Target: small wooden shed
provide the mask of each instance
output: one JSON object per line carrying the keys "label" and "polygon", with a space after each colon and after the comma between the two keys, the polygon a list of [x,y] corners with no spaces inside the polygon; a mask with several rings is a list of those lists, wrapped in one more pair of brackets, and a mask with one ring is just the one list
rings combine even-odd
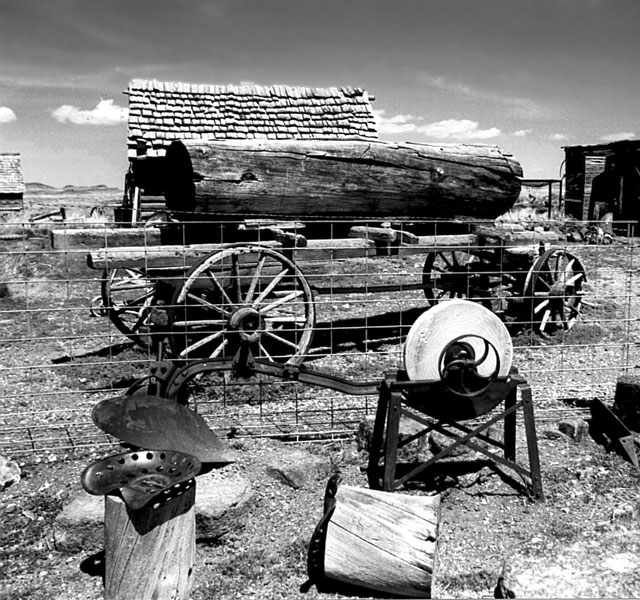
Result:
{"label": "small wooden shed", "polygon": [[21,210],[23,207],[23,197],[25,189],[21,167],[21,157],[19,153],[2,153],[0,156],[0,210]]}
{"label": "small wooden shed", "polygon": [[608,204],[616,220],[636,222],[640,221],[640,140],[624,140],[604,144],[571,146],[565,147],[565,214],[580,220],[592,220],[602,216],[602,210],[596,206],[604,195],[609,199]]}
{"label": "small wooden shed", "polygon": [[371,102],[374,98],[361,88],[344,87],[314,88],[279,85],[264,86],[252,84],[232,85],[208,85],[150,80],[132,80],[126,93],[129,98],[128,156],[130,167],[125,186],[131,196],[128,203],[134,208],[143,203],[150,210],[162,208],[163,180],[163,159],[170,144],[177,140],[231,140],[254,139],[258,140],[377,139],[378,135]]}

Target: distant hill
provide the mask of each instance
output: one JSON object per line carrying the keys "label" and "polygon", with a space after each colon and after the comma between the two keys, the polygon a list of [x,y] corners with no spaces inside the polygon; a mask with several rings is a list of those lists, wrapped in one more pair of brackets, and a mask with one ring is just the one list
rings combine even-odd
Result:
{"label": "distant hill", "polygon": [[28,182],[24,184],[27,192],[33,191],[37,191],[46,190],[51,191],[56,189],[51,186],[37,182]]}
{"label": "distant hill", "polygon": [[85,186],[67,185],[62,188],[58,188],[37,182],[27,182],[25,185],[25,190],[27,194],[31,193],[62,194],[67,194],[71,193],[78,194],[100,193],[111,192],[121,192],[120,188],[114,188],[101,184],[90,186]]}

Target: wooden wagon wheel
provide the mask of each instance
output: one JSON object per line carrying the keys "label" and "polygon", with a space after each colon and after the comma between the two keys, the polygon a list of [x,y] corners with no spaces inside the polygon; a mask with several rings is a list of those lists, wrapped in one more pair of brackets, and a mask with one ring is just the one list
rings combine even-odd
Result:
{"label": "wooden wagon wheel", "polygon": [[495,279],[499,277],[491,263],[475,254],[465,250],[440,250],[428,253],[424,264],[422,280],[424,294],[430,306],[435,306],[441,301],[456,298],[478,299],[489,308],[491,303],[490,289],[495,286]]}
{"label": "wooden wagon wheel", "polygon": [[311,343],[315,321],[315,308],[311,290],[303,274],[293,262],[278,252],[265,247],[234,244],[210,255],[189,270],[182,286],[177,289],[172,299],[169,314],[171,348],[177,358],[188,359],[224,357],[234,357],[243,340],[250,344],[254,356],[280,363],[298,364],[302,362]]}
{"label": "wooden wagon wheel", "polygon": [[117,329],[139,345],[146,347],[151,346],[150,333],[150,315],[155,296],[155,285],[141,270],[133,268],[104,269],[101,287],[102,302],[110,319]]}
{"label": "wooden wagon wheel", "polygon": [[583,282],[587,280],[585,269],[578,257],[568,251],[560,249],[553,249],[543,253],[534,263],[527,275],[524,290],[525,298],[530,299],[530,315],[532,324],[539,333],[545,336],[559,329],[568,330],[574,325],[580,313],[583,293],[582,288]]}

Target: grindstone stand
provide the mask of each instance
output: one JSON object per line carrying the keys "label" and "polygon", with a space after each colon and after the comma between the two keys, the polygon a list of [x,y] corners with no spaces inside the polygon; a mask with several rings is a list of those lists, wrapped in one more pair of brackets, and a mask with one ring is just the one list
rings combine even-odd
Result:
{"label": "grindstone stand", "polygon": [[[532,497],[539,501],[544,500],[536,431],[530,384],[513,369],[509,377],[497,379],[483,392],[475,396],[457,394],[438,381],[409,381],[403,371],[388,375],[381,385],[371,445],[368,469],[370,486],[392,492],[464,446],[482,454],[498,464],[511,469],[527,479]],[[452,442],[427,460],[416,465],[409,471],[399,476],[398,450],[410,443],[428,435],[434,431],[449,438]],[[516,424],[518,411],[522,413],[524,424],[529,464],[528,469],[516,461]],[[400,441],[399,431],[401,417],[411,420],[423,426],[421,431]],[[492,427],[502,420],[504,428],[503,441],[490,437]],[[458,422],[481,416],[490,411],[484,422],[467,425]],[[504,399],[504,408],[495,411],[496,403]],[[499,449],[499,453],[488,449],[487,445]]]}

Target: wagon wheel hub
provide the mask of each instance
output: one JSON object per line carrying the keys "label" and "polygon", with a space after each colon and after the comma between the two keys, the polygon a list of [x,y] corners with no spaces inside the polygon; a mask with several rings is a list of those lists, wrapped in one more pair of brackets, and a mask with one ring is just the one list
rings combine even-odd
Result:
{"label": "wagon wheel hub", "polygon": [[230,316],[228,322],[229,329],[238,332],[242,340],[250,343],[254,343],[258,341],[266,326],[265,320],[256,309],[246,306],[237,308]]}

